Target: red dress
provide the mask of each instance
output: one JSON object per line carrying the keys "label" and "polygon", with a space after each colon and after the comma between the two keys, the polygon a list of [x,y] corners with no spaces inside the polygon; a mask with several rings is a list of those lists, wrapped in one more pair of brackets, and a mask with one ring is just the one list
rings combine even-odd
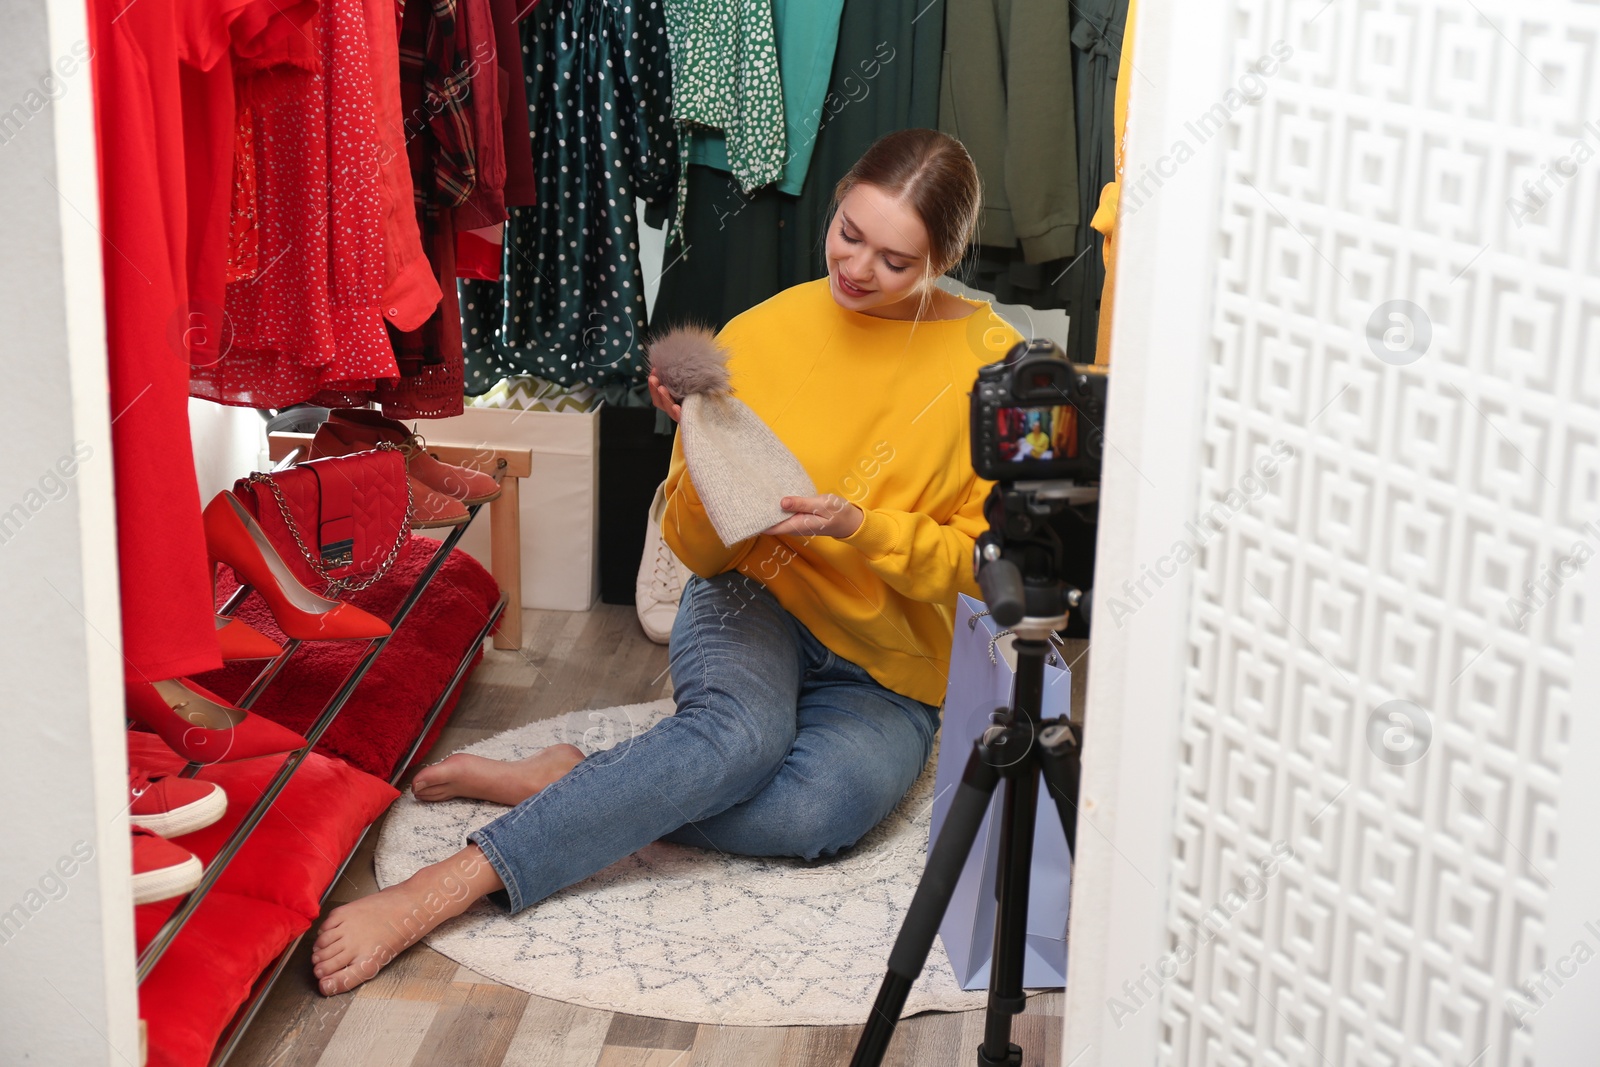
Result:
{"label": "red dress", "polygon": [[[328,0],[307,32],[316,70],[281,62],[239,79],[240,104],[250,112],[255,159],[257,243],[255,276],[228,284],[224,307],[231,346],[212,364],[194,367],[191,389],[194,395],[233,405],[267,408],[302,402],[332,382],[370,388],[374,381],[398,374],[383,324],[384,248],[381,219],[379,138],[371,81],[368,34],[361,0]],[[286,48],[307,47],[286,38]]]}
{"label": "red dress", "polygon": [[230,343],[223,316],[229,226],[235,174],[234,143],[237,131],[234,86],[234,54],[246,60],[272,48],[282,34],[303,34],[306,23],[316,14],[315,0],[178,0],[180,79],[182,91],[188,213],[187,217],[188,329],[191,362],[211,364]]}
{"label": "red dress", "polygon": [[400,26],[400,97],[408,134],[407,147],[422,243],[442,290],[440,306],[414,331],[390,330],[400,377],[371,389],[333,388],[320,393],[316,401],[328,406],[357,405],[378,400],[387,416],[400,419],[449,417],[463,411],[463,361],[456,284],[454,208],[466,200],[477,181],[478,162],[470,94],[478,91],[480,65],[468,50],[463,0],[405,3]]}
{"label": "red dress", "polygon": [[419,328],[431,316],[441,300],[441,288],[423,249],[416,216],[414,192],[407,152],[407,131],[401,105],[397,22],[395,0],[363,0],[370,42],[373,86],[381,144],[380,148],[383,239],[386,265],[383,299],[385,323],[403,332]]}
{"label": "red dress", "polygon": [[125,674],[131,680],[157,680],[215,669],[220,663],[187,412],[188,360],[185,339],[187,212],[178,29],[173,0],[89,0],[88,11],[94,59],[91,65],[95,100],[112,444]]}

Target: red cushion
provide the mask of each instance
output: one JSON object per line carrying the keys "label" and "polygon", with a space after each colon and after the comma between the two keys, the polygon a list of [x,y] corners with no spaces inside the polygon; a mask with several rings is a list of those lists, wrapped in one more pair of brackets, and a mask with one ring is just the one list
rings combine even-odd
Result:
{"label": "red cushion", "polygon": [[[321,895],[363,831],[399,795],[390,785],[337,760],[313,753],[307,757],[140,989],[143,1016],[149,1023],[150,1064],[205,1065],[224,1027],[247,997],[259,974],[318,916]],[[284,757],[266,757],[205,767],[199,777],[219,783],[228,794],[228,813],[215,825],[172,840],[209,864],[282,764]],[[129,732],[129,764],[153,773],[174,773],[186,764],[153,734]],[[177,898],[135,908],[137,946],[142,950],[181,902]]]}
{"label": "red cushion", "polygon": [[[412,742],[435,699],[482,629],[500,595],[493,577],[473,558],[457,549],[449,557],[319,744],[317,750],[336,756],[386,781]],[[252,709],[300,733],[308,730],[325,704],[369,646],[365,641],[305,642]],[[386,578],[367,589],[341,597],[383,619],[391,618],[440,543],[413,536]],[[261,662],[234,663],[195,679],[226,699],[237,699],[260,671]],[[239,618],[277,640],[284,640],[263,600],[253,593],[236,613]],[[218,593],[225,598],[238,587],[230,571],[219,567]],[[442,728],[453,708],[457,695],[453,693],[432,733]],[[474,650],[473,667],[482,653]]]}
{"label": "red cushion", "polygon": [[[481,629],[500,593],[492,578],[471,556],[453,552],[313,753],[307,758],[140,991],[150,1036],[151,1064],[202,1065],[262,970],[318,915],[320,896],[361,833],[398,795],[385,781],[414,738],[428,710]],[[253,710],[303,733],[368,645],[364,642],[309,642],[302,646]],[[205,767],[199,776],[222,785],[229,797],[229,812],[218,824],[175,840],[207,862],[214,856],[284,761],[282,756]],[[391,618],[438,543],[415,538],[383,581],[346,599],[384,618]],[[151,733],[129,733],[130,762],[153,772],[175,772],[185,764]],[[261,669],[261,662],[245,662],[195,679],[224,698],[236,699]],[[171,901],[136,908],[139,945],[145,945],[178,903]],[[250,596],[238,615],[277,640],[284,639],[259,596]],[[218,591],[226,596],[236,585],[223,567]],[[460,692],[457,688],[432,733],[442,728]]]}
{"label": "red cushion", "polygon": [[[278,905],[228,893],[211,892],[140,988],[140,1015],[148,1024],[149,1067],[205,1067],[222,1031],[244,1001],[258,976],[311,921],[305,917]],[[142,946],[155,934],[177,900],[135,908],[137,939]]]}
{"label": "red cushion", "polygon": [[[400,795],[393,787],[343,763],[313,752],[302,764],[221,876],[215,888],[277,904],[313,920],[319,914],[321,897],[341,862],[353,849],[362,831]],[[218,823],[174,840],[209,864],[282,766],[284,757],[275,756],[207,766],[196,777],[218,783],[228,795],[228,811]],[[152,734],[129,732],[129,763],[154,773],[175,773],[186,763]]]}

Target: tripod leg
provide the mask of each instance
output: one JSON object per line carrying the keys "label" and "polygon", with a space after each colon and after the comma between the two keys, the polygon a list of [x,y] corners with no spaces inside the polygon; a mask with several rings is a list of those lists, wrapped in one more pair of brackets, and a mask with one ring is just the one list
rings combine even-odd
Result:
{"label": "tripod leg", "polygon": [[1024,773],[1006,777],[996,887],[998,904],[984,1043],[977,1054],[979,1067],[1004,1067],[1021,1064],[1021,1050],[1010,1042],[1012,1018],[1026,1009],[1023,982],[1034,832],[1037,804],[1038,777],[1030,759]]}
{"label": "tripod leg", "polygon": [[880,1064],[903,1010],[911,986],[924,967],[941,922],[986,813],[1000,774],[985,758],[986,748],[981,740],[975,743],[945,822],[932,849],[929,861],[890,955],[887,972],[853,1056],[850,1067],[876,1067]]}
{"label": "tripod leg", "polygon": [[1071,856],[1076,856],[1076,830],[1081,772],[1081,729],[1064,720],[1053,720],[1043,724],[1039,736],[1039,759],[1047,792],[1055,801]]}

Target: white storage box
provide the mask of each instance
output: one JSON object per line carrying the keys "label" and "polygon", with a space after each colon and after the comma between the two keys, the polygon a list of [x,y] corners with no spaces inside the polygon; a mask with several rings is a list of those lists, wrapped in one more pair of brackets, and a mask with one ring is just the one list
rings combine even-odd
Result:
{"label": "white storage box", "polygon": [[[599,407],[585,412],[550,412],[471,407],[455,418],[416,421],[415,427],[429,442],[470,447],[477,445],[526,448],[532,451],[532,475],[521,482],[520,495],[522,599],[524,609],[588,610],[599,596],[598,492]],[[474,521],[459,545],[487,568],[491,565],[488,513]],[[443,539],[449,529],[417,531]]]}

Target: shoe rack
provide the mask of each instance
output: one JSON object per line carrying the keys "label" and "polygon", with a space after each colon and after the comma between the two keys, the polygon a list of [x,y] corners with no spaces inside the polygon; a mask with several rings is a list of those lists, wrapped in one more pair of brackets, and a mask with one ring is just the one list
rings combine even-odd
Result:
{"label": "shoe rack", "polygon": [[[520,480],[530,476],[532,471],[532,449],[478,444],[453,444],[428,441],[427,452],[444,463],[475,469],[499,477],[502,490],[500,496],[486,505],[490,509],[491,571],[506,600],[505,625],[494,634],[494,648],[513,650],[521,648],[522,634]],[[314,434],[277,432],[268,434],[269,457],[276,464],[297,454],[307,454]]]}
{"label": "shoe rack", "polygon": [[[494,504],[470,505],[468,522],[451,529],[388,622],[392,633],[371,640],[367,650],[329,699],[305,735],[306,746],[289,753],[281,767],[205,871],[200,883],[190,892],[140,954],[137,963],[137,980],[142,983],[151,973],[315,746],[333,723],[483,507]],[[431,706],[408,750],[395,762],[387,781],[396,786],[463,679],[476,653],[501,619],[516,630],[514,647],[520,647],[520,596],[519,555],[512,540],[510,550],[502,553],[499,525],[494,538],[497,564],[493,571],[502,593],[485,623]],[[227,1061],[301,941],[303,934],[291,941],[261,976],[219,1040],[211,1062],[216,1067]],[[495,503],[510,498],[510,506],[493,510],[492,519],[508,512],[510,529],[504,536],[516,535],[517,481],[531,466],[531,451],[500,450],[491,461],[491,473],[503,474],[503,494]],[[303,642],[290,638],[277,657],[266,664],[235,704],[247,711],[287,668],[291,677],[295,654]],[[281,468],[300,454],[294,442],[274,443],[272,454]],[[343,861],[322,894],[323,903],[362,844],[370,825]],[[217,613],[230,618],[252,589],[242,584]],[[180,774],[192,778],[203,766],[192,762]],[[484,460],[483,453],[464,450],[469,458]],[[296,439],[302,435],[271,435]]]}

